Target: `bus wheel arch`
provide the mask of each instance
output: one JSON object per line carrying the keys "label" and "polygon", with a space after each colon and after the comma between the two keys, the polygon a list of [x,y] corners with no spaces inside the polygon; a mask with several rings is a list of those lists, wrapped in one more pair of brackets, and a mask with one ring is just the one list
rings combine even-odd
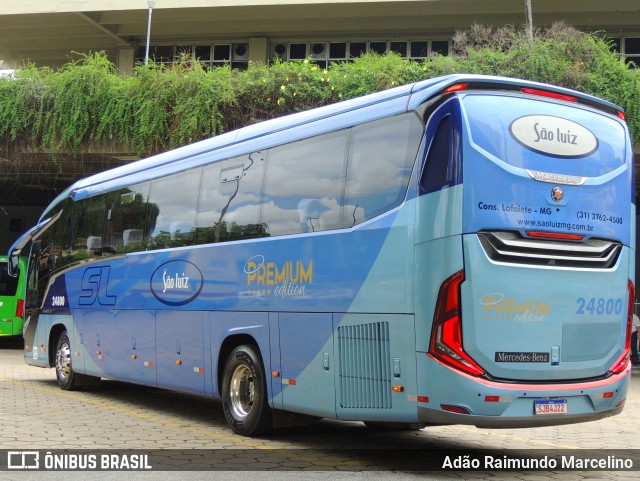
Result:
{"label": "bus wheel arch", "polygon": [[48,340],[48,362],[50,367],[56,367],[56,358],[57,348],[60,338],[63,333],[67,333],[67,327],[63,324],[56,324],[51,327]]}
{"label": "bus wheel arch", "polygon": [[57,324],[50,330],[49,341],[49,350],[48,357],[50,366],[55,368],[56,372],[56,377],[58,384],[61,389],[70,391],[78,389],[85,386],[97,386],[100,382],[100,377],[92,376],[78,373],[73,368],[72,357],[72,344],[65,325],[61,324]]}
{"label": "bus wheel arch", "polygon": [[[249,336],[242,336],[244,342],[239,344],[233,342],[227,345],[226,340],[221,351],[220,364],[224,363],[221,373],[220,391],[225,418],[235,433],[247,436],[256,436],[269,433],[273,428],[273,421],[272,412],[268,402],[268,393],[264,365],[260,351],[255,341]],[[250,343],[243,343],[250,339]],[[230,352],[228,346],[232,346]]]}

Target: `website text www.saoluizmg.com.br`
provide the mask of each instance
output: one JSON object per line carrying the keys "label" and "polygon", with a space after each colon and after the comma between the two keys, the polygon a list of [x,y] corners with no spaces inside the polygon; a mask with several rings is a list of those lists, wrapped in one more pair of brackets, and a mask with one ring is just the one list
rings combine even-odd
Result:
{"label": "website text www.saoluizmg.com.br", "polygon": [[572,231],[589,232],[593,231],[593,226],[586,224],[577,224],[566,222],[555,221],[549,220],[535,220],[519,219],[517,224],[524,227],[547,228],[558,229],[562,229],[568,231]]}

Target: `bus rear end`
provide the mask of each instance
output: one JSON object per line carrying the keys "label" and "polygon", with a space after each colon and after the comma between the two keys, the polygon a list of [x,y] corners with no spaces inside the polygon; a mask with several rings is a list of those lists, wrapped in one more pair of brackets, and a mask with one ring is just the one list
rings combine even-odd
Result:
{"label": "bus rear end", "polygon": [[25,266],[23,258],[20,262],[20,271],[17,277],[11,276],[8,271],[7,256],[0,256],[0,336],[22,336],[25,303],[24,302],[24,278]]}
{"label": "bus rear end", "polygon": [[[418,356],[424,375],[420,388],[419,419],[427,423],[459,423],[490,427],[525,427],[586,421],[620,413],[625,403],[630,375],[630,325],[634,302],[635,216],[632,150],[623,114],[605,102],[548,86],[527,83],[520,85],[506,81],[503,85],[456,84],[433,111],[427,127],[433,135],[421,181],[422,200],[419,206],[417,260],[425,262],[436,257],[444,260],[445,270],[423,304],[422,313],[431,323],[423,334],[429,341]],[[437,140],[444,130],[449,140]],[[449,217],[441,217],[445,204]]]}

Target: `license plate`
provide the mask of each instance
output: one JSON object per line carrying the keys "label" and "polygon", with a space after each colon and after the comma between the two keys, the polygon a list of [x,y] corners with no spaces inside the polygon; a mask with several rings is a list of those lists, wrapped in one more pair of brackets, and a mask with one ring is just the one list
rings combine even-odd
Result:
{"label": "license plate", "polygon": [[549,400],[534,400],[534,414],[537,415],[562,414],[568,414],[568,404],[566,399],[553,399]]}

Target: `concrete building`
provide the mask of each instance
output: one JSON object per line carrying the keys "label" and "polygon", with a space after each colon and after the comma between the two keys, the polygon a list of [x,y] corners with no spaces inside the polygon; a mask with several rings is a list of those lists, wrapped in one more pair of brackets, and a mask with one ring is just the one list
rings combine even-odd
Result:
{"label": "concrete building", "polygon": [[[407,57],[422,58],[435,51],[447,54],[454,32],[475,23],[490,25],[521,25],[525,23],[525,0],[519,0],[271,0],[34,0],[24,1],[10,0],[4,2],[0,14],[0,69],[16,68],[28,61],[40,65],[59,66],[75,56],[73,52],[105,51],[123,74],[130,72],[136,62],[145,59],[148,19],[151,10],[150,55],[159,61],[169,61],[185,51],[212,65],[226,63],[241,67],[249,61],[267,61],[273,58],[300,59],[310,55],[319,61],[343,60],[369,50],[381,52],[393,49]],[[548,25],[559,20],[585,31],[603,31],[616,40],[623,55],[640,59],[640,3],[636,0],[532,0],[534,25]]]}
{"label": "concrete building", "polygon": [[[407,58],[425,58],[433,52],[449,54],[454,32],[474,24],[519,26],[526,23],[524,0],[242,0],[4,0],[0,9],[0,75],[11,75],[12,70],[30,62],[38,66],[58,67],[77,57],[77,53],[104,51],[124,76],[131,73],[136,63],[145,61],[149,26],[149,56],[159,62],[171,61],[186,52],[211,66],[229,64],[242,69],[250,62],[267,62],[274,58],[300,60],[310,56],[320,64],[352,58],[368,51],[380,52],[395,51]],[[621,54],[630,62],[640,64],[640,1],[633,0],[532,0],[534,25],[543,26],[562,21],[584,31],[600,31],[614,39]],[[63,188],[80,175],[70,170],[50,181],[35,173],[21,172],[17,179],[7,167],[9,160],[0,158],[0,234],[0,252],[6,251],[9,244],[25,229],[33,224],[45,205]],[[94,161],[95,167],[101,169],[109,167],[109,160]]]}

